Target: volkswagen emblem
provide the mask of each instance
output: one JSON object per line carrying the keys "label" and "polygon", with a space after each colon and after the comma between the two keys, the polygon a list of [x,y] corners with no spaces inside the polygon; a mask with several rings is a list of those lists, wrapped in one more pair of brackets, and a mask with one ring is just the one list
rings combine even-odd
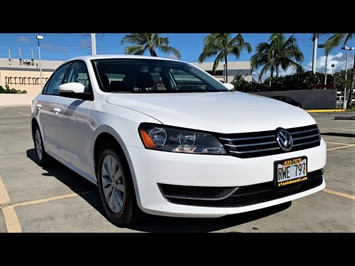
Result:
{"label": "volkswagen emblem", "polygon": [[293,145],[293,140],[291,135],[287,130],[280,128],[276,130],[276,140],[280,148],[285,151],[289,151],[292,149]]}

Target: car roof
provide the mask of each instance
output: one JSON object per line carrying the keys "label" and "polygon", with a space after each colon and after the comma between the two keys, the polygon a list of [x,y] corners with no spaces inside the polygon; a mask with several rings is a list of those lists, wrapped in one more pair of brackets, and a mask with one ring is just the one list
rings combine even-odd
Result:
{"label": "car roof", "polygon": [[164,60],[173,61],[177,61],[181,62],[181,60],[169,58],[158,57],[152,56],[138,55],[118,54],[100,54],[96,55],[84,55],[75,57],[68,60],[66,61],[76,60],[80,59],[83,60],[102,59],[145,59]]}

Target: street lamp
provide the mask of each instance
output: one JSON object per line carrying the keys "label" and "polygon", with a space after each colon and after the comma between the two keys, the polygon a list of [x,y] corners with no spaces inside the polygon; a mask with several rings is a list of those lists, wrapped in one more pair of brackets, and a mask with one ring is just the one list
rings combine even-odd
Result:
{"label": "street lamp", "polygon": [[[325,76],[324,85],[326,85],[327,81],[327,64],[328,54],[329,53],[325,52],[326,53],[325,62],[325,70],[324,74]],[[318,48],[325,48],[325,44],[318,44]],[[323,88],[326,89],[326,87]]]}
{"label": "street lamp", "polygon": [[346,109],[347,107],[347,92],[346,85],[347,77],[348,61],[348,51],[350,50],[354,50],[354,47],[348,47],[344,46],[340,49],[345,50],[346,50],[346,61],[345,70],[344,87],[344,94],[343,109]]}
{"label": "street lamp", "polygon": [[41,62],[40,47],[40,40],[43,40],[43,36],[37,35],[36,37],[38,41],[38,51],[39,63],[40,75],[40,79],[41,91],[43,87],[42,78],[42,71]]}

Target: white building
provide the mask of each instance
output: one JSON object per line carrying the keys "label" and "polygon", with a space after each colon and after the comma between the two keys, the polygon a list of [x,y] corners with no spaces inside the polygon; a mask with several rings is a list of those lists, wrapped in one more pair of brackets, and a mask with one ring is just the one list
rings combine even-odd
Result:
{"label": "white building", "polygon": [[[249,61],[244,61],[236,62],[238,61],[234,61],[232,62],[228,62],[227,65],[227,70],[223,61],[218,66],[214,75],[217,78],[224,82],[232,82],[235,76],[243,76],[246,81],[251,82],[252,80],[252,73],[251,66]],[[212,74],[213,62],[205,62],[203,63],[192,63],[195,65],[201,68],[211,74]],[[228,75],[227,81],[225,79],[225,71],[227,71],[227,77]]]}
{"label": "white building", "polygon": [[[25,90],[31,94],[35,94],[39,92],[41,88],[40,77],[40,69],[38,60],[30,59],[0,58],[0,85],[5,88],[5,85],[9,85],[10,89]],[[63,61],[49,61],[41,60],[42,75],[43,85],[45,83],[53,72]]]}

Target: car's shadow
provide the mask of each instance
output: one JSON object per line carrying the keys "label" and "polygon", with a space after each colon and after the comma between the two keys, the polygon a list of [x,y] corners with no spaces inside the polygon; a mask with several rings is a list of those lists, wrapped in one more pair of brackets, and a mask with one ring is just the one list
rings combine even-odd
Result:
{"label": "car's shadow", "polygon": [[322,133],[322,135],[330,136],[343,137],[351,138],[355,138],[355,134],[353,133],[345,133],[329,132],[324,132],[326,133]]}
{"label": "car's shadow", "polygon": [[[292,202],[287,202],[279,205],[245,213],[227,216],[219,218],[180,218],[160,217],[151,215],[147,216],[145,222],[138,225],[132,226],[130,228],[137,231],[141,231],[157,233],[207,233],[226,229],[266,217],[285,210],[291,206]],[[226,233],[243,233],[234,230]],[[259,228],[253,227],[252,230],[258,232]]]}
{"label": "car's shadow", "polygon": [[[133,230],[142,232],[163,233],[203,233],[212,232],[247,223],[285,210],[291,206],[292,201],[276,206],[250,212],[218,218],[181,218],[163,217],[152,215],[145,215],[144,220],[138,224],[133,225],[126,228]],[[51,176],[57,179],[85,200],[96,210],[107,219],[107,217],[102,206],[98,189],[96,186],[80,176],[57,161],[53,160],[48,166],[42,168],[48,172],[46,175]],[[34,149],[29,149],[27,152],[27,157],[37,164],[37,162]],[[257,232],[258,228],[252,228]]]}

